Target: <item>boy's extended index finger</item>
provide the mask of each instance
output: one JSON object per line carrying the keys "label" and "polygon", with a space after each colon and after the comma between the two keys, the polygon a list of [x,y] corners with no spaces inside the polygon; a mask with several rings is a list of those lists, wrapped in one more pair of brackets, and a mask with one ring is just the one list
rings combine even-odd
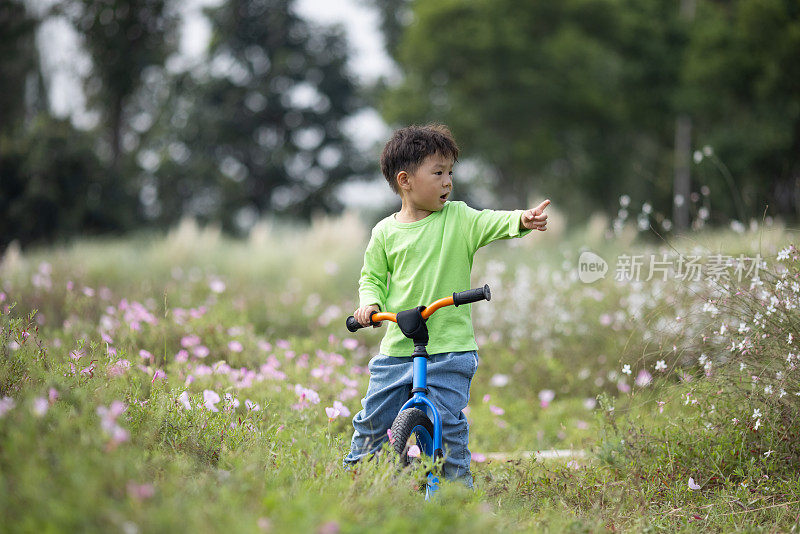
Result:
{"label": "boy's extended index finger", "polygon": [[548,199],[546,199],[538,206],[535,209],[540,213],[550,204],[550,200]]}

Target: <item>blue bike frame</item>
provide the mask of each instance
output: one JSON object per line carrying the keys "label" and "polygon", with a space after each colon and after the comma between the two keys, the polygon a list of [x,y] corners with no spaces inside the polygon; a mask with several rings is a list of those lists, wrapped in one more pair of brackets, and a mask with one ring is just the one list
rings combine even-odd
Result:
{"label": "blue bike frame", "polygon": [[[438,410],[424,392],[427,387],[427,358],[423,356],[414,356],[413,361],[413,389],[419,388],[424,391],[416,391],[411,398],[402,406],[401,411],[411,408],[417,408],[426,413],[433,423],[434,435],[430,436],[426,428],[418,426],[412,430],[417,436],[418,445],[423,453],[435,459],[436,451],[442,451],[442,428],[440,416]],[[426,487],[426,500],[430,500],[439,487],[439,477],[429,472]]]}

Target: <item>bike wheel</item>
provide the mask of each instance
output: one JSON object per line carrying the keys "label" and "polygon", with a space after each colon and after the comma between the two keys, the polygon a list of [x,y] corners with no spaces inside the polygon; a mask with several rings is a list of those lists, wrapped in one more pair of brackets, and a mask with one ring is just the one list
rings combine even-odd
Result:
{"label": "bike wheel", "polygon": [[416,408],[411,408],[401,411],[394,421],[391,429],[394,451],[398,454],[401,467],[410,466],[411,460],[408,455],[408,451],[414,443],[424,452],[433,456],[433,437],[434,431],[433,424],[426,413]]}

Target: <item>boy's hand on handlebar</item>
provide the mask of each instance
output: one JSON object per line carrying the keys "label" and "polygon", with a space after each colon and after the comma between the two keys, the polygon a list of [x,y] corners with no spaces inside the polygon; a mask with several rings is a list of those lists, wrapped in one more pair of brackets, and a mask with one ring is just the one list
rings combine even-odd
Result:
{"label": "boy's hand on handlebar", "polygon": [[[370,305],[361,307],[356,310],[353,315],[360,324],[365,327],[371,325],[370,316],[373,311],[380,311],[380,307],[375,304]],[[380,322],[379,324],[373,326],[376,328],[381,326]]]}

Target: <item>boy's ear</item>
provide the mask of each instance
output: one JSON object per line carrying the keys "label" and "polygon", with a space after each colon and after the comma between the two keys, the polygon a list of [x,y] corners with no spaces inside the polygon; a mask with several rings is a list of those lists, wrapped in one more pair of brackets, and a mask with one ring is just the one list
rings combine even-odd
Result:
{"label": "boy's ear", "polygon": [[403,170],[398,172],[397,177],[397,182],[400,189],[406,190],[410,188],[410,183],[409,176],[407,172]]}

